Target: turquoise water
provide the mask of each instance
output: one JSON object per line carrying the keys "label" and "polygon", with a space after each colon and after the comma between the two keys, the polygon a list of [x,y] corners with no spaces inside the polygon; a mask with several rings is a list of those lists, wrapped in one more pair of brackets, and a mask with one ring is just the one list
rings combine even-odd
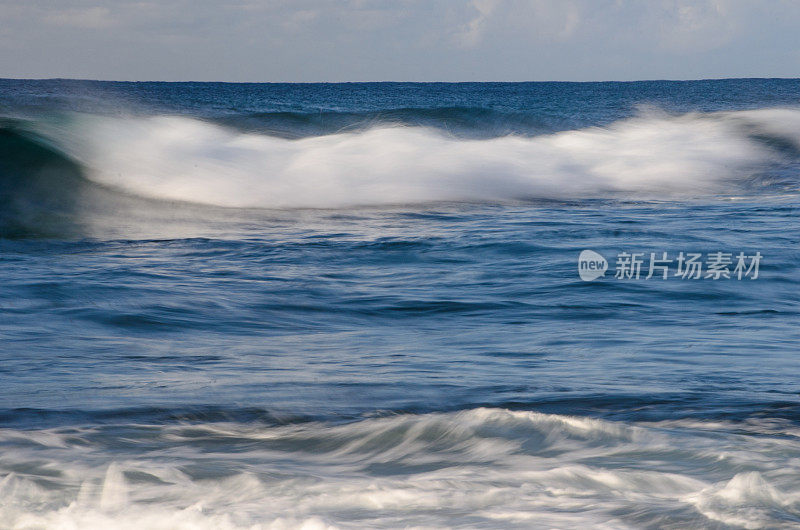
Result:
{"label": "turquoise water", "polygon": [[[800,80],[601,83],[273,85],[0,81],[0,476],[0,528],[268,528],[443,527],[492,528],[790,527],[800,523],[798,400],[798,178],[800,166]],[[680,279],[675,260],[668,276],[645,279],[650,253],[676,259],[680,253],[729,254],[762,255],[757,277]],[[578,255],[589,248],[609,261],[605,277],[583,282],[578,273]],[[644,264],[640,279],[615,278],[620,253],[642,253]]]}

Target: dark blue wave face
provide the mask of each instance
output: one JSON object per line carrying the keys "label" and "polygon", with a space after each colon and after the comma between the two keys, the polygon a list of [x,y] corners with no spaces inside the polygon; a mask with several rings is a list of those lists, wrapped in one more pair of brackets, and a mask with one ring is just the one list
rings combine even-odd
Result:
{"label": "dark blue wave face", "polygon": [[[800,521],[798,421],[800,227],[797,196],[800,80],[605,83],[258,85],[1,80],[0,90],[0,414],[0,527],[78,527],[229,528],[276,525],[482,527],[671,526],[789,526]],[[586,282],[578,274],[578,255],[591,249],[609,261],[605,277]],[[679,254],[700,253],[705,267],[700,280],[677,277]],[[616,278],[622,253],[641,253],[644,261],[640,278]],[[731,253],[730,278],[706,278],[710,253]],[[669,278],[646,276],[650,253],[670,257]],[[736,279],[736,254],[762,255],[759,269]]]}

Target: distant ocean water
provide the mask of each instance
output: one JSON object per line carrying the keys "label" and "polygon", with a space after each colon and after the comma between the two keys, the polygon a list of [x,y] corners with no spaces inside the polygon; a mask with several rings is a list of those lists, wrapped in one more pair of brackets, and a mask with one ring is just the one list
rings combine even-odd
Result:
{"label": "distant ocean water", "polygon": [[[0,80],[0,528],[580,528],[785,528],[800,526],[800,268],[800,79],[743,79],[718,81],[605,83],[470,83],[242,84]],[[705,267],[715,252],[730,253],[732,278],[678,277],[678,255],[701,254]],[[589,248],[609,261],[605,276],[589,282],[578,277],[578,255]],[[733,274],[738,254],[762,256],[756,278]],[[625,254],[643,257],[640,278],[616,278]],[[667,253],[669,278],[648,274],[648,262]]]}

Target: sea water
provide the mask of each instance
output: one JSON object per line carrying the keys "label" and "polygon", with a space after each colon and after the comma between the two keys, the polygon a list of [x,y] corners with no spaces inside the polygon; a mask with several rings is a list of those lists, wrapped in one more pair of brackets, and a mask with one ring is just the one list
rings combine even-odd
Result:
{"label": "sea water", "polygon": [[[792,527],[800,524],[800,275],[800,80],[742,80],[614,83],[310,84],[137,83],[0,80],[0,528],[493,528]],[[578,257],[589,249],[608,263],[604,274],[588,281],[579,274]],[[691,254],[705,267],[697,277],[680,273]],[[720,252],[728,277],[708,274]]]}

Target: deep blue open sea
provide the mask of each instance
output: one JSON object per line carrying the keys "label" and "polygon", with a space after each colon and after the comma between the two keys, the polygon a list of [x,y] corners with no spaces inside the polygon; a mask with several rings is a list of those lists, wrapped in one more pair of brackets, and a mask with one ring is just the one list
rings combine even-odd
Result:
{"label": "deep blue open sea", "polygon": [[[800,524],[800,79],[744,79],[690,82],[247,84],[0,80],[0,527],[4,529],[552,528],[788,528]],[[579,273],[579,254],[595,256]]]}

